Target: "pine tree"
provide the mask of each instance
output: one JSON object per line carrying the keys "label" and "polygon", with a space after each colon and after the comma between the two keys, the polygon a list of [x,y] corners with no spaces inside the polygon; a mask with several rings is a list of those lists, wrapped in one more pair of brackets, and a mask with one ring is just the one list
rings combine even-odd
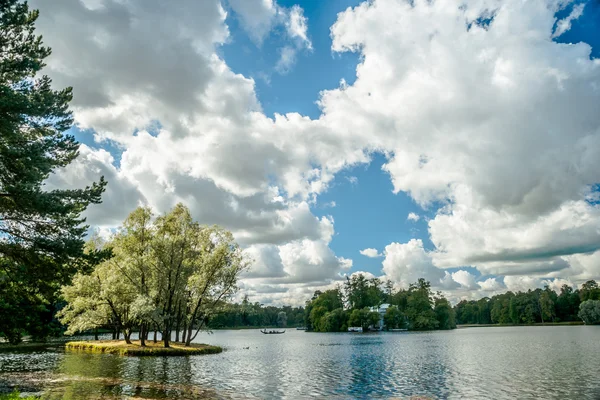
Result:
{"label": "pine tree", "polygon": [[72,275],[90,260],[83,252],[83,240],[87,227],[81,215],[90,203],[98,203],[105,186],[104,178],[83,189],[71,190],[44,190],[44,182],[50,174],[67,165],[77,157],[79,145],[73,136],[63,133],[71,127],[73,120],[68,105],[72,98],[72,89],[52,90],[50,77],[38,75],[51,51],[42,45],[42,38],[34,33],[38,11],[30,11],[27,4],[14,0],[0,0],[0,335],[18,343],[22,334],[28,333],[38,338],[47,334],[47,327],[52,315],[51,304],[60,285],[68,282]]}

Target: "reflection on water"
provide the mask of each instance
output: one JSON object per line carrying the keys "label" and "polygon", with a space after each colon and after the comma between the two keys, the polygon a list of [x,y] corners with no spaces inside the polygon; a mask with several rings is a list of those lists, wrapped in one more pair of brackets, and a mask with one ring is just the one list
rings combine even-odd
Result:
{"label": "reflection on water", "polygon": [[137,397],[150,398],[292,398],[312,397],[371,398],[409,397],[418,395],[441,399],[476,398],[510,399],[515,398],[576,399],[600,399],[600,327],[561,326],[557,327],[520,327],[463,329],[450,332],[355,334],[320,334],[291,330],[282,335],[262,335],[257,331],[221,331],[199,337],[197,341],[220,345],[226,349],[224,353],[206,356],[137,358],[81,353],[65,353],[60,348],[24,353],[0,353],[0,372],[5,373],[46,371],[59,378],[51,397],[76,399]]}

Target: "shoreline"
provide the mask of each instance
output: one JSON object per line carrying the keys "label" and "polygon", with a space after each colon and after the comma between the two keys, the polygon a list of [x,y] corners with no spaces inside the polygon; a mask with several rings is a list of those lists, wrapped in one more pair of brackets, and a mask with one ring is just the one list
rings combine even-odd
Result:
{"label": "shoreline", "polygon": [[582,321],[572,321],[568,322],[551,322],[545,323],[523,324],[461,324],[457,325],[456,329],[472,328],[487,327],[532,327],[555,326],[583,326],[586,324]]}
{"label": "shoreline", "polygon": [[114,354],[124,356],[177,356],[200,355],[221,353],[224,350],[219,346],[192,343],[190,346],[186,346],[182,343],[176,342],[171,342],[168,348],[164,347],[162,342],[155,343],[152,341],[146,342],[146,346],[142,347],[139,340],[132,340],[130,345],[123,340],[94,340],[92,341],[79,341],[67,342],[65,345],[65,351],[81,351],[95,353],[101,353]]}

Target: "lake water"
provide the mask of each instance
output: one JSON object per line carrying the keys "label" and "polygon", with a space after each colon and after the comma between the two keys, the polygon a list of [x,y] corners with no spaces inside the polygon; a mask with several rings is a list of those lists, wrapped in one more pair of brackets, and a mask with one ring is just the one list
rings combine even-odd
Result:
{"label": "lake water", "polygon": [[224,346],[225,352],[215,355],[163,358],[140,358],[80,353],[65,353],[62,349],[17,353],[0,353],[0,376],[47,376],[53,380],[55,398],[79,399],[136,396],[144,398],[298,398],[317,397],[340,398],[407,398],[421,396],[436,399],[600,399],[600,326],[557,326],[553,327],[501,327],[457,329],[453,331],[418,333],[322,334],[291,330],[282,335],[263,335],[257,330],[223,331],[200,335],[196,341]]}

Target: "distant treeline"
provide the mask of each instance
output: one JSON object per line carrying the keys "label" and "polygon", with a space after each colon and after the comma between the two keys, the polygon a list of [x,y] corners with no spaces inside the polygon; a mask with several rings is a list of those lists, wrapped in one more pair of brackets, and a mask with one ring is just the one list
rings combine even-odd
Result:
{"label": "distant treeline", "polygon": [[324,292],[316,291],[305,307],[276,306],[265,306],[257,302],[251,303],[246,295],[241,303],[225,304],[209,323],[211,329],[273,326],[288,327],[306,326],[309,330],[320,332],[345,332],[349,326],[360,326],[366,329],[379,324],[380,314],[369,309],[385,303],[390,304],[384,316],[384,329],[405,328],[411,330],[453,329],[458,324],[527,324],[557,322],[579,322],[584,321],[588,324],[600,323],[600,288],[594,280],[586,282],[579,290],[564,284],[559,294],[548,287],[524,292],[508,292],[488,298],[470,301],[464,300],[452,307],[440,292],[434,293],[426,280],[420,279],[407,289],[395,290],[392,281],[383,282],[377,278],[368,279],[361,273],[347,279],[345,284]]}
{"label": "distant treeline", "polygon": [[280,307],[270,306],[265,306],[257,302],[251,303],[246,295],[241,303],[226,304],[222,307],[221,311],[210,320],[208,327],[213,329],[226,328],[253,328],[278,326],[281,327],[297,327],[303,325],[305,311],[303,307],[298,307],[284,306]]}
{"label": "distant treeline", "polygon": [[[581,289],[576,289],[564,284],[558,294],[547,286],[543,289],[530,290],[526,292],[519,292],[515,293],[510,291],[490,298],[486,297],[476,301],[461,301],[454,307],[457,324],[524,324],[578,321],[583,320],[587,323],[597,323],[595,313],[597,302],[600,298],[600,289],[593,279],[582,285]],[[588,316],[585,311],[589,308],[592,315]],[[587,308],[580,306],[586,301]]]}
{"label": "distant treeline", "polygon": [[433,293],[429,282],[421,279],[404,290],[394,291],[394,285],[390,280],[384,283],[378,278],[367,279],[363,274],[357,274],[347,279],[344,285],[324,292],[317,291],[307,303],[305,311],[305,325],[310,330],[321,332],[339,332],[347,331],[348,326],[361,327],[365,330],[372,326],[378,326],[380,319],[380,314],[369,309],[373,307],[377,307],[384,303],[390,304],[384,316],[384,328],[392,329],[397,328],[406,328],[412,330],[452,329],[456,327],[454,311],[446,298],[439,292]]}

